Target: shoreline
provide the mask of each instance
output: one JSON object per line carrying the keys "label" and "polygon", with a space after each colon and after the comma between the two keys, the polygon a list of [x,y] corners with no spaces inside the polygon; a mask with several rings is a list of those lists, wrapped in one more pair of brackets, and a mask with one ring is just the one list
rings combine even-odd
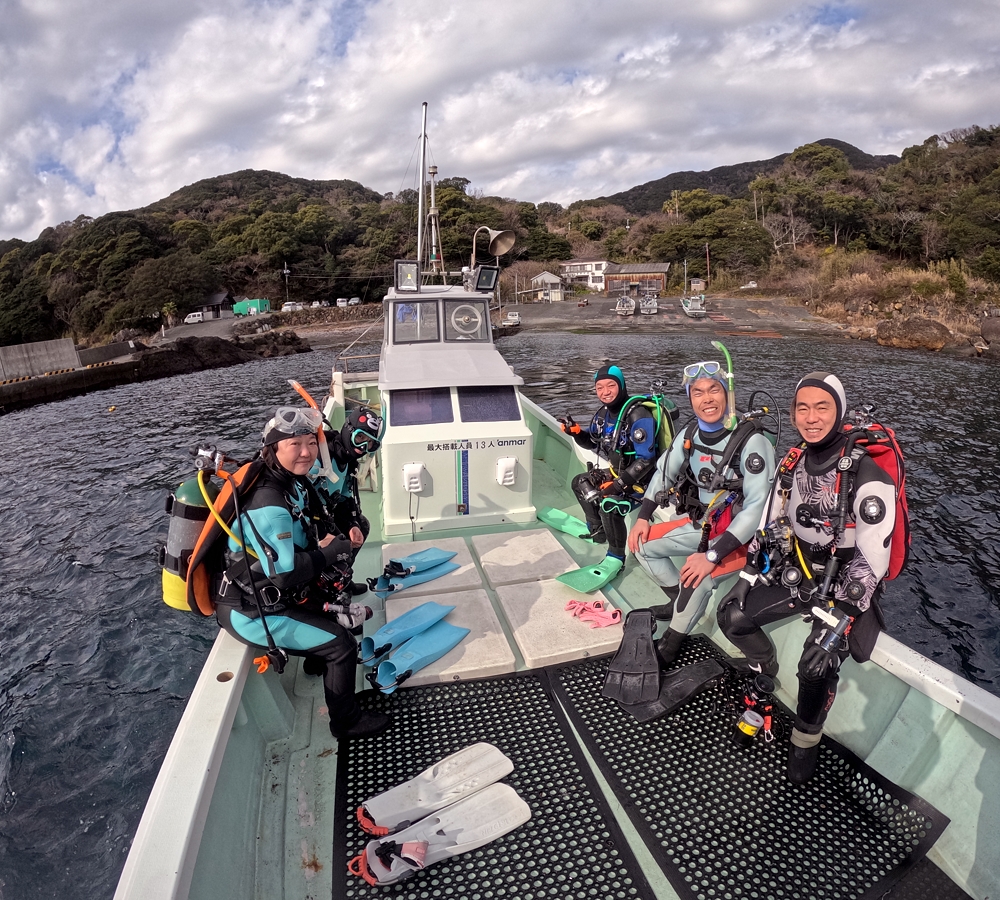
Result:
{"label": "shoreline", "polygon": [[[167,339],[155,336],[148,350],[104,364],[101,368],[83,369],[33,378],[19,383],[0,385],[0,414],[132,382],[238,364],[253,358],[296,352],[327,351],[342,353],[354,343],[382,343],[382,319],[369,306],[359,315],[333,319],[316,309],[279,317],[273,315],[252,324],[271,325],[271,329],[255,334],[250,320],[220,320],[201,326],[183,326],[169,330]],[[615,300],[588,296],[588,305],[580,308],[575,301],[516,304],[522,323],[518,326],[498,326],[497,339],[509,340],[520,333],[535,332],[593,334],[662,334],[701,333],[719,338],[742,336],[770,339],[809,337],[843,341],[874,340],[851,326],[816,317],[809,310],[788,298],[752,296],[706,298],[707,317],[694,320],[683,314],[677,298],[663,299],[657,314],[620,317],[615,314]],[[281,354],[264,351],[252,354],[249,348],[254,344],[290,344]],[[946,347],[940,351],[943,355],[975,358],[975,348]],[[227,345],[240,352],[218,352]],[[161,365],[149,365],[157,357]]]}

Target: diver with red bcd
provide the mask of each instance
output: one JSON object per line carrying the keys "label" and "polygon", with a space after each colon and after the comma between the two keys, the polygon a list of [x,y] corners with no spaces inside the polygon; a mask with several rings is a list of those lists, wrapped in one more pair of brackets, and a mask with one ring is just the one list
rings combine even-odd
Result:
{"label": "diver with red bcd", "polygon": [[800,784],[811,780],[818,763],[823,726],[836,695],[840,667],[849,654],[859,663],[868,659],[884,620],[878,601],[886,579],[896,576],[905,559],[908,535],[902,454],[891,431],[871,421],[869,407],[853,422],[845,420],[847,405],[843,385],[834,374],[813,371],[799,380],[792,405],[791,422],[803,439],[779,464],[771,495],[736,585],[721,601],[716,616],[722,633],[746,655],[738,664],[745,671],[774,676],[778,669],[775,648],[761,626],[797,615],[811,616],[813,624],[798,663],[799,690],[787,770],[788,780]]}

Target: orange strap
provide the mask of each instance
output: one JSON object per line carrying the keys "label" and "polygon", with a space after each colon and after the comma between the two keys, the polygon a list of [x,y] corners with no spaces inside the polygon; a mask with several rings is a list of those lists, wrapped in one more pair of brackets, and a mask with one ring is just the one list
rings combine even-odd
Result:
{"label": "orange strap", "polygon": [[652,541],[663,537],[671,531],[682,525],[691,524],[691,520],[688,516],[676,519],[651,525],[649,535],[647,540]]}
{"label": "orange strap", "polygon": [[266,672],[270,665],[270,661],[267,655],[265,655],[254,658],[254,662],[257,667],[257,672],[262,674]]}
{"label": "orange strap", "polygon": [[747,545],[744,545],[720,560],[716,567],[711,574],[711,578],[717,578],[740,570],[746,565]]}
{"label": "orange strap", "polygon": [[[721,559],[711,574],[711,578],[717,578],[742,569],[746,562],[747,545],[744,545]],[[691,524],[690,517],[683,517],[669,521],[657,523],[651,526],[648,539],[650,541],[660,538],[682,525]]]}

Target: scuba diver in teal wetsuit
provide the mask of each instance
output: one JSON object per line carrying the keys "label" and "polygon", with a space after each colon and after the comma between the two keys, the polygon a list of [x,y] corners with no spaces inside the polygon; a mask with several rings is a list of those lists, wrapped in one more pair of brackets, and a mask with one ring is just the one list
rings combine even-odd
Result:
{"label": "scuba diver in teal wetsuit", "polygon": [[572,489],[582,507],[591,538],[596,543],[608,542],[608,556],[624,565],[628,533],[625,518],[643,499],[645,488],[654,470],[657,452],[657,425],[649,409],[636,398],[630,401],[623,372],[617,365],[606,365],[595,374],[595,392],[602,405],[586,429],[569,419],[562,423],[562,430],[571,435],[579,446],[596,450],[599,458],[606,460],[607,468],[590,466],[587,472],[576,476],[572,482]]}
{"label": "scuba diver in teal wetsuit", "polygon": [[331,731],[337,739],[372,736],[387,729],[390,717],[378,712],[361,710],[354,696],[358,646],[353,636],[370,612],[364,607],[336,603],[329,612],[323,611],[331,594],[324,586],[349,584],[352,550],[350,541],[325,529],[323,506],[307,476],[318,455],[318,436],[323,420],[319,411],[281,407],[264,428],[261,454],[264,464],[260,477],[244,497],[233,531],[239,540],[228,538],[223,571],[215,580],[216,611],[220,626],[243,643],[255,646],[270,645],[318,664],[315,674],[322,674]]}
{"label": "scuba diver in teal wetsuit", "polygon": [[[732,363],[724,347],[716,345],[726,353],[729,372],[718,361],[700,362],[685,367],[682,381],[697,419],[677,434],[668,450],[658,461],[635,525],[629,536],[629,548],[649,575],[658,583],[671,602],[651,609],[657,618],[670,618],[669,628],[657,643],[657,653],[665,666],[675,661],[684,639],[701,620],[716,582],[743,567],[746,543],[752,538],[769,495],[775,468],[773,447],[758,417],[737,418],[734,406]],[[673,504],[681,517],[653,527],[649,522],[656,507]]]}
{"label": "scuba diver in teal wetsuit", "polygon": [[[329,454],[330,472],[323,472],[318,459],[310,474],[314,485],[325,507],[328,531],[345,536],[350,542],[352,550],[352,564],[370,531],[370,523],[362,513],[357,476],[360,461],[365,455],[376,452],[380,445],[384,421],[367,406],[352,410],[340,431],[323,430]],[[351,590],[354,595],[364,594],[368,587],[362,582],[352,582]]]}

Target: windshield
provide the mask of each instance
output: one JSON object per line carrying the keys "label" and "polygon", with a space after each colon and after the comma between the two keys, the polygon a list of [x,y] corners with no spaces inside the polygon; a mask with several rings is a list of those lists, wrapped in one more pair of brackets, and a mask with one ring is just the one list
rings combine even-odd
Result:
{"label": "windshield", "polygon": [[480,300],[462,299],[464,300],[445,300],[444,305],[445,341],[490,341],[490,325],[486,301]]}
{"label": "windshield", "polygon": [[396,301],[393,305],[393,344],[440,341],[438,322],[438,306],[436,301],[408,301],[404,302]]}

